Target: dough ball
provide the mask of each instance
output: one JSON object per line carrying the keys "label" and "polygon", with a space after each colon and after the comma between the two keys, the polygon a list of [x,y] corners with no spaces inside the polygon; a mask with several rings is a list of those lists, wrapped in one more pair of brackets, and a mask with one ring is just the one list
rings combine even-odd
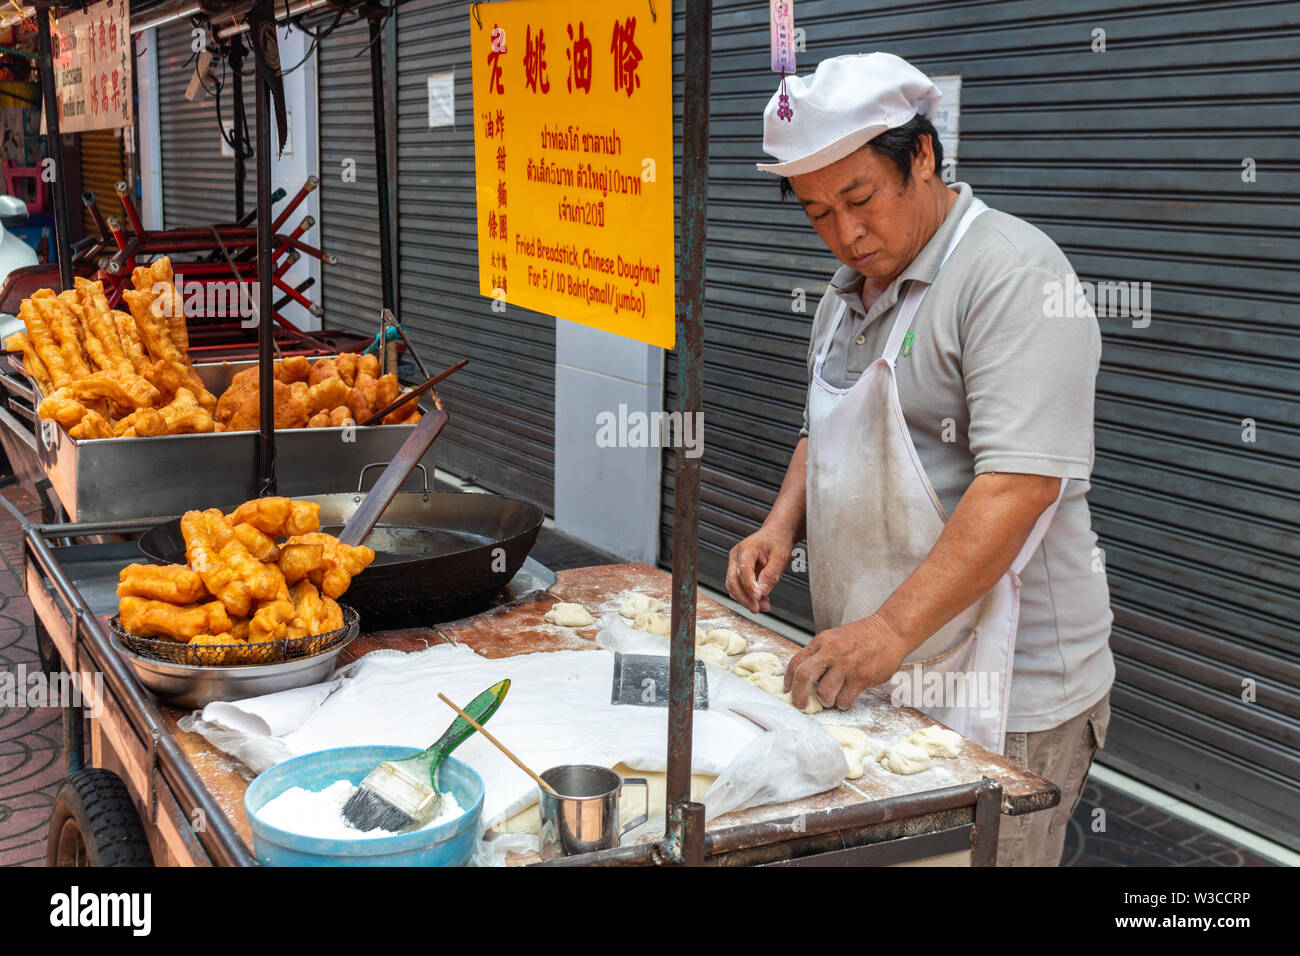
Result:
{"label": "dough ball", "polygon": [[864,754],[869,753],[870,749],[869,741],[865,732],[856,728],[845,726],[821,724],[822,728],[842,746],[846,749],[852,749]]}
{"label": "dough ball", "polygon": [[595,619],[585,607],[576,603],[558,602],[545,615],[545,620],[556,625],[568,627],[585,627],[594,624]]}
{"label": "dough ball", "polygon": [[638,614],[661,611],[664,607],[663,601],[638,592],[633,592],[627,597],[619,611],[620,615],[626,618],[635,619]]}
{"label": "dough ball", "polygon": [[870,748],[867,736],[862,730],[850,727],[822,724],[823,729],[841,745],[849,769],[845,779],[858,779],[864,774],[864,762],[870,752]]}
{"label": "dough ball", "polygon": [[754,652],[743,656],[731,671],[738,676],[743,677],[758,673],[783,674],[785,669],[783,664],[777,656],[768,652]]}
{"label": "dough ball", "polygon": [[730,666],[730,658],[722,651],[718,648],[710,645],[696,646],[695,653],[696,659],[726,669]]}
{"label": "dough ball", "polygon": [[664,614],[649,611],[638,613],[633,620],[633,628],[649,633],[662,636],[670,636],[670,617]]}
{"label": "dough ball", "polygon": [[785,693],[784,688],[783,676],[764,672],[755,672],[745,677],[747,681],[766,693],[775,696],[780,696]]}
{"label": "dough ball", "polygon": [[901,774],[913,774],[932,768],[932,760],[925,750],[911,743],[902,741],[882,750],[878,760],[890,772]]}
{"label": "dough ball", "polygon": [[699,637],[701,630],[697,628],[697,644],[702,643],[718,647],[729,655],[740,655],[746,652],[748,645],[744,638],[733,630],[722,628],[711,630],[703,638]]}
{"label": "dough ball", "polygon": [[916,745],[927,753],[930,757],[955,758],[961,753],[962,745],[962,737],[954,731],[940,726],[932,726],[914,732],[907,737],[907,742]]}
{"label": "dough ball", "polygon": [[[773,674],[760,672],[751,674],[745,678],[750,683],[767,693],[793,706],[792,693],[784,691],[784,674]],[[810,696],[807,704],[802,712],[810,715],[822,712],[823,706],[815,693]]]}

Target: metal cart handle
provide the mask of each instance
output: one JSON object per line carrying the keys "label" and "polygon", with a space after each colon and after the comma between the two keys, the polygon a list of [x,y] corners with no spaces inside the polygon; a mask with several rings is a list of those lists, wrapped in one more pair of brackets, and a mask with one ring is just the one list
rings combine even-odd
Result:
{"label": "metal cart handle", "polygon": [[[356,491],[357,495],[361,495],[366,471],[374,467],[385,467],[391,462],[375,462],[364,465],[359,475],[357,490]],[[427,499],[429,492],[429,485],[427,467],[421,463],[416,463],[415,467],[419,469],[422,473],[424,478],[424,485],[423,492]]]}

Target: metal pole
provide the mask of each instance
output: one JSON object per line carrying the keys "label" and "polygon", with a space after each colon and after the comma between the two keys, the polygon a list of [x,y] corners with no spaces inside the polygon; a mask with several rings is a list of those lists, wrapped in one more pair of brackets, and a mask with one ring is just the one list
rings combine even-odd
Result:
{"label": "metal pole", "polygon": [[72,289],[74,285],[70,244],[70,229],[65,174],[56,89],[50,25],[50,9],[40,7],[36,13],[41,82],[46,126],[47,154],[54,164],[53,196],[54,201],[55,241],[62,290]]}
{"label": "metal pole", "polygon": [[395,312],[393,265],[392,219],[390,212],[386,111],[384,90],[383,25],[379,11],[370,11],[369,23],[373,126],[374,126],[377,197],[379,224],[381,279],[382,307]]}
{"label": "metal pole", "polygon": [[233,75],[232,87],[233,105],[232,148],[234,152],[235,216],[237,221],[242,220],[245,215],[245,198],[246,164],[243,154],[245,145],[243,134],[246,123],[246,114],[243,93],[242,65],[244,61],[244,45],[241,36],[236,36],[231,40],[229,60]]}
{"label": "metal pole", "polygon": [[[676,310],[677,408],[683,422],[700,414],[702,406],[702,333],[708,173],[711,0],[686,0],[682,170],[681,242],[678,267],[681,278]],[[698,568],[700,459],[687,456],[683,444],[675,448],[669,730],[666,792],[668,811],[664,845],[674,863],[695,863],[701,859],[702,813],[692,813],[690,802],[696,601]]]}
{"label": "metal pole", "polygon": [[272,254],[271,149],[269,87],[259,58],[255,58],[255,120],[256,130],[255,159],[256,181],[258,309],[259,326],[258,341],[260,399],[259,404],[260,433],[257,462],[258,474],[258,496],[276,495],[273,372],[273,309]]}

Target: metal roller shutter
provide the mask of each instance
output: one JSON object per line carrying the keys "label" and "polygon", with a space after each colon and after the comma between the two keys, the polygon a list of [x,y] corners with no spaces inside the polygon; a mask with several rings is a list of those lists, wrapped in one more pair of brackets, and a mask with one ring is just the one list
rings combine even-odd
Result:
{"label": "metal roller shutter", "polygon": [[[127,179],[125,156],[120,130],[86,131],[80,134],[82,189],[93,192],[98,206],[106,217],[112,215],[123,218],[121,203],[116,192],[116,183]],[[97,235],[98,230],[88,211],[78,197],[69,196],[69,204],[79,204],[83,214],[84,228],[88,234]]]}
{"label": "metal roller shutter", "polygon": [[[234,158],[222,155],[215,97],[202,92],[192,103],[184,95],[194,68],[191,27],[188,18],[162,25],[156,29],[164,227],[174,228],[235,220]],[[244,62],[244,95],[251,138],[256,135],[253,128],[255,100],[251,52]],[[220,104],[222,121],[233,121],[232,79],[227,65]],[[246,210],[255,205],[255,172],[252,158],[248,160],[245,194]],[[216,73],[222,76],[221,64],[215,65]]]}
{"label": "metal roller shutter", "polygon": [[[991,205],[1034,222],[1060,243],[1083,280],[1150,282],[1154,299],[1150,326],[1136,329],[1128,319],[1101,318],[1104,346],[1096,409],[1096,464],[1090,502],[1110,573],[1118,676],[1111,733],[1101,760],[1295,848],[1300,839],[1300,502],[1294,477],[1300,458],[1295,379],[1300,353],[1296,261],[1300,259],[1300,171],[1295,163],[1300,79],[1293,56],[1298,32],[1290,4],[1189,2],[1137,8],[1126,2],[884,3],[865,14],[859,5],[835,0],[800,4],[796,23],[808,33],[801,74],[827,56],[880,49],[901,54],[929,74],[962,74],[959,173]],[[701,523],[701,581],[722,589],[728,548],[759,524],[776,495],[800,420],[809,314],[791,313],[791,288],[803,285],[815,303],[835,266],[798,209],[780,204],[773,178],[757,173],[761,111],[776,80],[768,71],[766,9],[722,0],[715,5],[705,409],[707,429]],[[805,580],[782,583],[777,612],[806,627],[811,624]],[[666,456],[662,561],[671,559],[671,456]],[[1107,52],[1090,51],[1096,28],[1106,31]],[[1257,181],[1242,181],[1244,158],[1255,160]],[[1246,679],[1257,682],[1257,700],[1242,702]],[[1243,441],[1244,418],[1256,421],[1255,442]],[[675,399],[674,363],[669,363],[667,403]]]}
{"label": "metal roller shutter", "polygon": [[[438,387],[451,420],[438,442],[439,465],[493,489],[552,509],[554,492],[555,318],[512,306],[499,315],[478,292],[471,78],[468,54],[469,7],[466,3],[412,0],[398,9],[398,186],[400,198],[399,290],[402,318],[432,370],[468,357],[470,365]],[[455,127],[428,128],[427,76],[455,70]]]}
{"label": "metal roller shutter", "polygon": [[[338,255],[338,264],[322,266],[324,322],[332,328],[350,328],[374,334],[382,306],[375,168],[375,147],[371,100],[370,56],[364,52],[369,41],[367,21],[363,19],[342,24],[319,43],[317,66],[319,131],[321,247]],[[343,181],[344,160],[355,161],[355,181]],[[321,28],[327,27],[332,15],[316,25]]]}

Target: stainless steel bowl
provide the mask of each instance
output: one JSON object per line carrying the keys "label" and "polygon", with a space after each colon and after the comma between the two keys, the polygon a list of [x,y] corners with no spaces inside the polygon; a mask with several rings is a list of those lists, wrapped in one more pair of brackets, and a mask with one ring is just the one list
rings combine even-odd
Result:
{"label": "stainless steel bowl", "polygon": [[109,635],[112,645],[134,671],[143,685],[161,700],[178,706],[200,708],[214,701],[239,700],[324,681],[333,670],[338,655],[356,636],[360,629],[355,629],[346,639],[328,650],[317,655],[270,664],[234,666],[195,666],[178,664],[141,657],[124,648],[115,636]]}

